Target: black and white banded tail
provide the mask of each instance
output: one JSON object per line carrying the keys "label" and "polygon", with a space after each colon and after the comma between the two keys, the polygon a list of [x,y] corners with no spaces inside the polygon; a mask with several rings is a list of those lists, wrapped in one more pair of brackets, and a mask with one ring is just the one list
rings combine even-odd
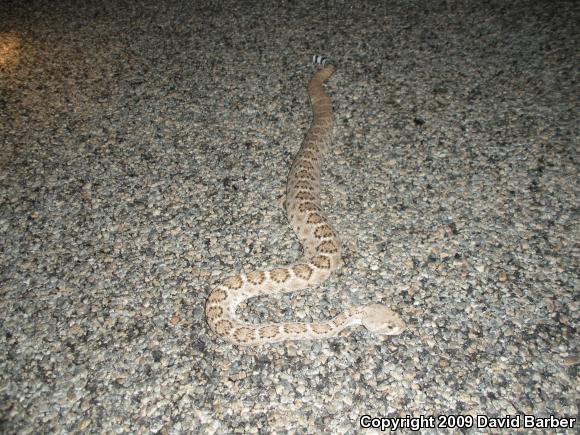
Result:
{"label": "black and white banded tail", "polygon": [[318,65],[325,66],[328,62],[329,61],[326,57],[319,55],[314,55],[312,61],[312,62],[314,65]]}

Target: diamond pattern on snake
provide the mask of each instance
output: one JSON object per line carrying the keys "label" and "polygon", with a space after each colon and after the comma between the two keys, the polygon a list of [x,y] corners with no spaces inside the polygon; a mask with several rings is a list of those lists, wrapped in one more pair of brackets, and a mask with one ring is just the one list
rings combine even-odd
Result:
{"label": "diamond pattern on snake", "polygon": [[333,112],[331,100],[323,86],[336,70],[322,56],[313,56],[317,70],[308,84],[308,91],[313,113],[311,126],[294,160],[287,179],[285,206],[288,220],[302,245],[303,257],[293,264],[239,274],[227,278],[211,291],[206,301],[205,314],[210,329],[221,338],[236,345],[252,346],[291,340],[327,339],[336,336],[344,329],[354,325],[362,325],[376,335],[395,335],[405,331],[405,325],[400,316],[383,304],[360,305],[349,307],[333,319],[319,322],[297,322],[257,324],[244,322],[236,314],[237,305],[250,298],[292,292],[320,285],[341,265],[341,249],[339,239],[321,206],[320,194],[322,161],[331,143]]}

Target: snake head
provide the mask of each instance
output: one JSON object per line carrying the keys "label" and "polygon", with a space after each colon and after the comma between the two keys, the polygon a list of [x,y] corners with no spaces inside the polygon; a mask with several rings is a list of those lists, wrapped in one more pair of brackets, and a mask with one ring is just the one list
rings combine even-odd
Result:
{"label": "snake head", "polygon": [[362,317],[362,325],[374,334],[381,335],[397,335],[403,332],[406,328],[405,324],[398,314],[389,309],[387,306],[380,304],[371,304],[364,307]]}

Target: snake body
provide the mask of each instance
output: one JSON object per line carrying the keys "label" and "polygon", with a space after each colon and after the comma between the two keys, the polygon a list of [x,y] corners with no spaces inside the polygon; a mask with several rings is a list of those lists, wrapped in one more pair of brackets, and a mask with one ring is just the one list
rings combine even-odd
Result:
{"label": "snake body", "polygon": [[295,158],[287,179],[285,207],[288,219],[303,248],[303,256],[295,263],[281,267],[238,274],[227,278],[211,291],[207,299],[205,311],[208,326],[220,337],[236,345],[256,345],[291,340],[325,339],[336,336],[347,327],[361,324],[374,333],[380,335],[393,335],[401,333],[405,329],[405,325],[398,315],[382,304],[351,306],[331,320],[314,323],[300,322],[254,324],[241,321],[236,314],[236,307],[248,298],[296,291],[316,286],[326,280],[333,271],[341,265],[341,251],[339,238],[322,210],[320,196],[322,162],[331,142],[333,112],[331,100],[322,85],[336,72],[334,66],[328,64],[324,58],[314,57],[319,68],[308,83],[308,91],[313,113],[313,119],[309,130]]}

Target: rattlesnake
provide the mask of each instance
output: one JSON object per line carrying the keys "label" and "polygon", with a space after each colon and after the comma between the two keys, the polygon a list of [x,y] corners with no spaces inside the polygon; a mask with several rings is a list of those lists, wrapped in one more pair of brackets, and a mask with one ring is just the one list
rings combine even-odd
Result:
{"label": "rattlesnake", "polygon": [[313,112],[313,121],[288,174],[285,205],[288,219],[303,248],[303,257],[293,264],[268,270],[246,272],[227,278],[211,291],[207,299],[205,311],[208,325],[221,338],[238,345],[257,345],[288,340],[324,339],[335,336],[346,327],[361,324],[374,333],[380,335],[393,335],[401,333],[405,329],[405,325],[398,315],[382,304],[363,305],[350,307],[331,320],[318,323],[277,323],[255,324],[243,322],[235,315],[236,307],[242,302],[252,297],[296,291],[320,284],[336,269],[341,265],[340,242],[321,207],[320,194],[320,173],[322,160],[330,144],[332,125],[332,104],[322,85],[334,73],[335,68],[326,62],[325,58],[314,56],[314,62],[320,67],[309,82],[308,90]]}

